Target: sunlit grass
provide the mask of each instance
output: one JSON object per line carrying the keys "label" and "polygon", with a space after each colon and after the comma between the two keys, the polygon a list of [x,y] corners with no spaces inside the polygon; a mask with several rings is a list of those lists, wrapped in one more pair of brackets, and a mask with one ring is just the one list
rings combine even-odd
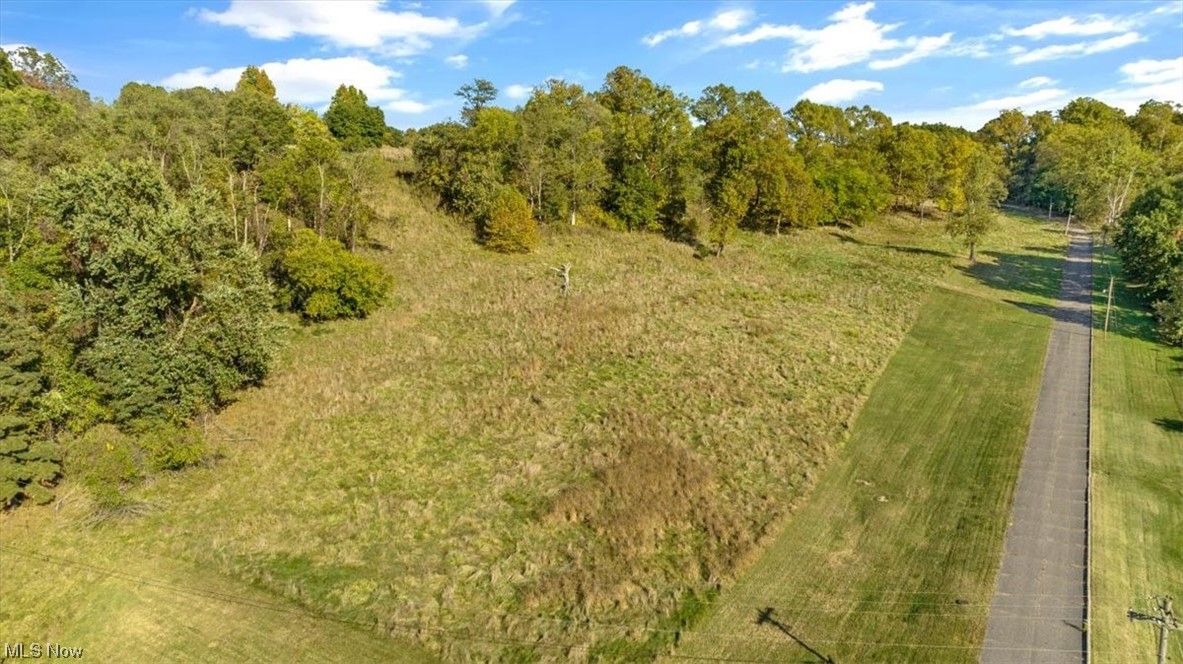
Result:
{"label": "sunlit grass", "polygon": [[[561,227],[549,229],[539,253],[506,257],[480,250],[465,227],[420,204],[402,182],[392,181],[380,206],[394,221],[373,230],[380,247],[369,251],[395,278],[393,301],[369,319],[292,329],[278,367],[268,381],[212,420],[207,432],[222,442],[226,457],[215,466],[161,477],[136,493],[158,511],[133,522],[111,524],[92,535],[127,556],[163,555],[244,581],[323,615],[338,616],[427,646],[448,658],[483,658],[493,652],[556,660],[598,653],[652,654],[695,609],[756,557],[842,446],[859,407],[935,288],[956,288],[967,303],[993,289],[988,278],[966,269],[961,248],[942,235],[940,223],[895,216],[863,229],[820,229],[771,237],[743,233],[722,259],[697,260],[692,248],[649,235]],[[984,247],[986,265],[1062,245],[1062,239],[1039,225],[1010,218]],[[563,299],[552,266],[571,262],[573,294]],[[41,528],[72,532],[46,509]],[[1018,292],[1016,301],[1038,301],[1039,295]]]}
{"label": "sunlit grass", "polygon": [[[1110,663],[1154,660],[1156,629],[1147,623],[1128,621],[1126,611],[1131,608],[1149,613],[1148,595],[1170,595],[1183,599],[1183,376],[1183,351],[1156,343],[1152,316],[1123,282],[1117,265],[1112,266],[1117,281],[1109,333],[1097,330],[1094,337],[1092,430],[1093,438],[1093,614],[1090,624],[1095,662]],[[1097,262],[1094,318],[1097,328],[1103,326],[1109,271]],[[1172,634],[1170,657],[1183,657],[1183,640]]]}

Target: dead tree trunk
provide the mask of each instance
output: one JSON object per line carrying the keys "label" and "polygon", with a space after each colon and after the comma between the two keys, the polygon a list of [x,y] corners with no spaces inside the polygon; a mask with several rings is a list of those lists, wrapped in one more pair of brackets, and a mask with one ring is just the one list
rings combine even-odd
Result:
{"label": "dead tree trunk", "polygon": [[570,291],[570,276],[571,264],[563,264],[560,266],[552,268],[560,277],[562,281],[560,287],[561,294],[565,297],[569,295]]}

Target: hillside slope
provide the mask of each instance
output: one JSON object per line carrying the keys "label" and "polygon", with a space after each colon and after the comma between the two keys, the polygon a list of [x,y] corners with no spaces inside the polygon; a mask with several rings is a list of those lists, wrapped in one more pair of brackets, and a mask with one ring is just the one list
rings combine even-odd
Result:
{"label": "hillside slope", "polygon": [[[966,271],[938,221],[891,218],[857,230],[820,229],[775,237],[743,234],[721,259],[696,260],[690,248],[651,235],[550,228],[539,253],[507,257],[482,251],[468,231],[420,203],[401,182],[391,181],[383,206],[394,222],[373,232],[380,246],[369,251],[396,279],[392,304],[369,319],[292,330],[280,365],[263,387],[249,392],[209,424],[210,434],[221,438],[226,457],[214,467],[163,477],[139,493],[160,510],[134,521],[108,526],[100,536],[120,541],[129,556],[153,551],[240,578],[320,612],[420,642],[448,658],[508,654],[557,660],[610,650],[655,653],[698,605],[757,554],[784,515],[808,492],[839,444],[866,395],[936,284],[969,291],[988,289],[1017,264],[1030,271],[1038,288],[1044,254],[1063,242],[1039,224],[1008,218],[984,248],[983,264]],[[552,266],[572,263],[573,295],[562,298]]]}

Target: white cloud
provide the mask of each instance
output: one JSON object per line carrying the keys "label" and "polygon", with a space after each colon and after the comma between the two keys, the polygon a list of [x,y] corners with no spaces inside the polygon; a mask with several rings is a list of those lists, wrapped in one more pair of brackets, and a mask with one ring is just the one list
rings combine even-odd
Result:
{"label": "white cloud", "polygon": [[881,91],[885,88],[881,82],[865,80],[835,79],[814,86],[802,93],[800,98],[807,99],[816,103],[836,103],[850,101],[868,92]]}
{"label": "white cloud", "polygon": [[1006,96],[941,110],[908,110],[890,113],[897,122],[909,121],[914,123],[939,122],[962,127],[971,130],[977,130],[1004,110],[1018,108],[1027,113],[1045,110],[1054,110],[1060,108],[1074,96],[1070,91],[1056,88],[1046,88],[1026,94]]}
{"label": "white cloud", "polygon": [[906,41],[913,44],[912,50],[894,58],[885,60],[874,60],[869,63],[869,67],[874,70],[888,69],[902,66],[933,54],[948,44],[954,34],[950,32],[943,35],[934,37],[912,38]]}
{"label": "white cloud", "polygon": [[724,31],[734,31],[747,24],[751,19],[753,15],[751,11],[746,9],[734,9],[717,13],[707,24],[713,28]]}
{"label": "white cloud", "polygon": [[664,41],[672,37],[681,37],[697,35],[701,32],[703,22],[696,20],[683,24],[680,28],[670,29],[649,35],[643,38],[642,42],[651,47],[655,47]]}
{"label": "white cloud", "polygon": [[836,68],[865,61],[881,52],[911,49],[893,58],[873,61],[870,66],[874,69],[885,69],[901,66],[935,53],[949,44],[953,33],[936,36],[895,39],[888,36],[900,24],[880,24],[867,17],[875,5],[871,2],[849,4],[828,17],[830,24],[818,29],[809,29],[796,25],[762,24],[747,32],[730,34],[718,40],[717,46],[736,47],[773,39],[788,39],[795,43],[781,70],[805,73]]}
{"label": "white cloud", "polygon": [[391,11],[384,8],[381,0],[356,0],[348,2],[317,0],[297,2],[250,2],[243,0],[232,0],[230,6],[222,13],[204,8],[196,13],[201,20],[221,25],[242,28],[253,37],[270,40],[283,40],[298,36],[317,37],[341,48],[367,48],[395,57],[413,55],[431,48],[431,39],[472,37],[487,25],[464,26],[456,18],[427,16],[417,11]]}
{"label": "white cloud", "polygon": [[[1138,60],[1122,66],[1118,70],[1123,76],[1125,85],[1094,92],[1087,95],[1131,113],[1148,100],[1153,100],[1183,104],[1183,58],[1163,60]],[[976,130],[1006,108],[1019,108],[1027,113],[1046,110],[1057,110],[1074,98],[1082,96],[1078,91],[1051,87],[1042,87],[1031,92],[996,98],[943,110],[893,112],[892,116],[898,121],[925,122],[945,122]],[[1054,85],[1057,81],[1041,76],[1028,79],[1019,84],[1020,89]]]}
{"label": "white cloud", "polygon": [[[362,90],[370,100],[380,102],[403,101],[407,91],[391,86],[391,82],[402,74],[390,68],[358,57],[341,57],[325,59],[294,59],[283,62],[272,62],[261,65],[276,87],[277,95],[281,101],[310,105],[328,101],[340,84],[352,85]],[[232,90],[236,85],[244,67],[234,67],[216,70],[205,67],[198,67],[174,74],[161,81],[162,85],[169,88],[205,87]]]}
{"label": "white cloud", "polygon": [[729,35],[719,40],[719,46],[740,46],[770,39],[796,39],[805,34],[806,30],[796,25],[761,24],[749,32]]}
{"label": "white cloud", "polygon": [[1132,62],[1122,66],[1119,71],[1124,74],[1129,82],[1141,84],[1160,84],[1183,79],[1183,57],[1170,60],[1150,60],[1146,59]]}
{"label": "white cloud", "polygon": [[1059,81],[1046,76],[1037,76],[1035,77],[1029,78],[1019,83],[1019,88],[1026,89],[1047,87],[1053,85]]}
{"label": "white cloud", "polygon": [[750,22],[753,15],[751,11],[746,9],[732,9],[719,12],[709,19],[692,20],[679,27],[665,30],[645,36],[641,41],[648,46],[654,47],[671,38],[690,37],[706,32],[728,32],[736,30]]}
{"label": "white cloud", "polygon": [[468,56],[463,54],[458,54],[450,56],[444,58],[445,63],[454,68],[459,69],[465,69],[468,64]]}
{"label": "white cloud", "polygon": [[1183,13],[1183,3],[1175,2],[1168,2],[1161,5],[1151,12],[1152,15],[1157,15],[1179,13]]}
{"label": "white cloud", "polygon": [[1018,47],[1011,51],[1014,55],[1012,64],[1020,64],[1089,55],[1119,49],[1145,40],[1138,32],[1128,32],[1121,35],[1101,40],[1049,46],[1027,51]]}
{"label": "white cloud", "polygon": [[1040,40],[1050,36],[1093,36],[1105,34],[1128,32],[1133,26],[1132,22],[1128,20],[1108,18],[1100,15],[1092,15],[1082,22],[1078,22],[1074,17],[1063,17],[1030,25],[1021,29],[1003,28],[1003,33],[1013,37],[1026,37],[1031,39]]}
{"label": "white cloud", "polygon": [[1140,60],[1123,65],[1119,70],[1124,76],[1126,87],[1106,89],[1091,95],[1104,102],[1132,113],[1143,103],[1148,100],[1171,102],[1183,104],[1183,57],[1171,60]]}
{"label": "white cloud", "polygon": [[431,109],[435,105],[407,99],[402,100],[398,100],[387,103],[382,108],[396,113],[409,114],[419,114]]}
{"label": "white cloud", "polygon": [[530,96],[533,91],[533,86],[518,84],[511,84],[506,87],[504,93],[507,98],[514,100],[521,100]]}
{"label": "white cloud", "polygon": [[492,15],[499,18],[508,8],[514,4],[515,0],[482,0],[483,4],[486,5]]}
{"label": "white cloud", "polygon": [[1069,91],[1057,88],[1045,88],[1024,94],[1009,96],[986,100],[969,105],[957,107],[962,110],[969,110],[990,111],[995,114],[1007,109],[1020,108],[1027,111],[1038,110],[1045,110],[1059,106],[1060,101],[1068,101]]}

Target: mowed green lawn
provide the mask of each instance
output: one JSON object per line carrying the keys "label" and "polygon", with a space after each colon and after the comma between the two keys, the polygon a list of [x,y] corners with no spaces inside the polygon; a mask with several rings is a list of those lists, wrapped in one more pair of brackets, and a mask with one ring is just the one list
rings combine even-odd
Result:
{"label": "mowed green lawn", "polygon": [[[1031,288],[1023,307],[999,300],[1000,294],[939,291],[931,297],[857,419],[851,440],[836,458],[803,508],[791,518],[760,560],[733,587],[725,589],[708,618],[688,634],[676,655],[776,662],[819,661],[823,655],[839,662],[975,662],[982,641],[1014,484],[1037,395],[1051,318],[1029,306],[1047,294]],[[1022,292],[1023,273],[1010,271],[1010,286]],[[772,609],[769,620],[758,620],[764,609]]]}
{"label": "mowed green lawn", "polygon": [[[1128,609],[1148,610],[1147,596],[1170,594],[1176,598],[1176,614],[1183,605],[1183,350],[1155,343],[1152,316],[1118,277],[1109,334],[1098,330],[1094,336],[1092,429],[1093,439],[1093,617],[1090,624],[1095,663],[1110,664],[1154,661],[1156,629],[1144,622],[1131,623],[1125,616]],[[1103,325],[1108,271],[1098,262],[1095,295],[1097,326]],[[1183,633],[1172,634],[1169,656],[1183,662]]]}

